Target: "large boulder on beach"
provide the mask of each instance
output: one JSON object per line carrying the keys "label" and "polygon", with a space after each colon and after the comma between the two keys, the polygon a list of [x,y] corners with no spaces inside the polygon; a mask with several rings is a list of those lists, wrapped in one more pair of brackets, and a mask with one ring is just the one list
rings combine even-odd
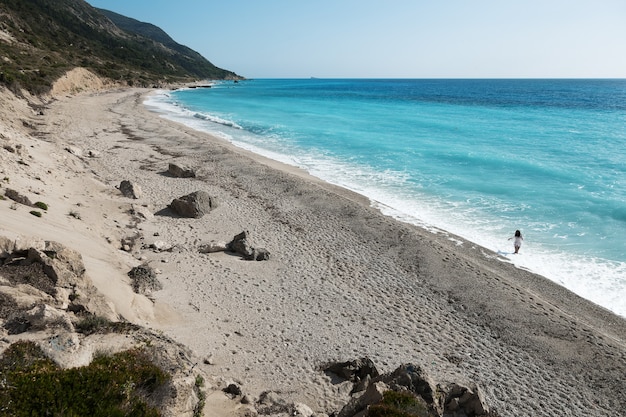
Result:
{"label": "large boulder on beach", "polygon": [[193,169],[186,166],[175,163],[169,163],[168,168],[168,172],[171,176],[179,178],[195,178],[196,174]]}
{"label": "large boulder on beach", "polygon": [[174,199],[169,206],[175,213],[183,217],[194,218],[199,218],[210,212],[213,209],[217,207],[217,202],[216,198],[211,196],[205,191],[197,191],[182,197]]}

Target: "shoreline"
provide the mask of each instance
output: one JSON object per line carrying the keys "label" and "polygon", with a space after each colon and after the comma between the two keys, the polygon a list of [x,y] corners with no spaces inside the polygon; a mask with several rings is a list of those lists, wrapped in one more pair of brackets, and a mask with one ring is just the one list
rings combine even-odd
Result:
{"label": "shoreline", "polygon": [[[50,103],[43,119],[43,141],[96,151],[100,158],[65,161],[90,180],[77,182],[85,190],[74,195],[90,202],[93,246],[99,241],[108,249],[97,261],[86,255],[86,266],[96,285],[129,320],[165,333],[195,351],[205,372],[225,381],[236,381],[251,398],[267,390],[279,392],[286,398],[309,405],[315,412],[330,414],[348,395],[318,369],[326,362],[368,357],[385,373],[404,363],[418,363],[438,380],[467,380],[480,384],[488,402],[504,416],[530,415],[543,416],[610,416],[626,408],[626,400],[615,394],[626,390],[626,320],[545,278],[490,257],[497,254],[453,235],[438,235],[383,215],[363,196],[315,178],[300,170],[241,149],[223,140],[165,119],[142,105],[148,91],[138,89],[79,95]],[[138,250],[130,254],[106,244],[106,236],[125,237],[124,222],[113,214],[131,204],[143,205],[156,216],[138,225],[145,245],[164,240],[173,251]],[[123,280],[123,267],[145,261],[159,270],[164,289],[154,294],[154,301],[119,296],[110,290],[113,280]],[[254,246],[266,248],[272,255],[268,262],[245,261],[226,253],[202,254],[196,249],[202,242],[227,240],[247,229]],[[160,213],[172,199],[201,189],[218,198],[218,208],[200,219],[184,219]],[[198,176],[193,179],[172,178],[164,173],[172,160],[196,168]],[[120,196],[115,187],[126,178],[140,185],[144,195],[137,202]],[[93,273],[107,261],[107,276]],[[66,239],[79,251],[81,239]],[[54,228],[37,232],[54,235]]]}
{"label": "shoreline", "polygon": [[[262,138],[246,140],[252,133],[245,130],[228,128],[235,122],[218,118],[218,123],[205,124],[204,120],[213,120],[215,115],[201,113],[180,106],[179,99],[183,101],[201,99],[203,95],[180,96],[157,92],[146,99],[146,105],[166,118],[199,130],[225,138],[236,146],[297,166],[303,161],[307,161],[305,168],[324,180],[363,194],[383,213],[399,220],[437,232],[450,233],[496,252],[506,261],[543,276],[596,303],[626,318],[626,304],[621,301],[624,290],[621,278],[624,271],[623,255],[611,256],[600,247],[618,236],[597,239],[592,242],[584,237],[587,233],[578,234],[575,230],[559,233],[559,224],[566,224],[565,217],[558,216],[551,219],[525,215],[510,217],[501,212],[488,213],[481,204],[465,204],[458,202],[451,204],[441,201],[435,196],[411,197],[417,190],[399,186],[394,193],[385,185],[359,179],[343,173],[355,170],[350,164],[342,165],[332,158],[328,163],[311,156],[299,154],[297,149],[289,151],[291,155],[285,155],[275,148],[264,150],[259,142]],[[513,255],[513,245],[507,239],[515,229],[521,229],[526,238],[521,256]],[[501,202],[498,196],[488,195],[487,200],[494,206],[512,204],[505,197]],[[535,206],[534,201],[526,201],[520,205]],[[477,198],[469,191],[464,197]],[[558,210],[554,206],[555,213],[561,212],[562,206]],[[425,174],[424,181],[428,182],[429,175]],[[619,246],[611,245],[614,252]],[[579,237],[568,238],[568,234]],[[498,200],[497,205],[491,199]],[[488,177],[484,182],[491,182]],[[517,188],[512,185],[509,190]]]}
{"label": "shoreline", "polygon": [[[312,182],[329,191],[360,204],[367,206],[381,215],[408,226],[419,229],[434,236],[438,235],[458,245],[469,245],[480,248],[486,258],[494,259],[511,265],[518,269],[540,277],[586,301],[599,308],[626,320],[626,317],[621,316],[610,309],[580,295],[568,288],[532,269],[514,262],[514,260],[467,238],[434,225],[427,224],[421,225],[417,223],[403,220],[397,216],[382,213],[386,209],[393,212],[398,212],[395,208],[387,206],[383,203],[344,186],[331,183],[309,173],[304,169],[286,162],[282,162],[265,155],[246,149],[203,130],[196,129],[181,122],[176,121],[169,118],[167,112],[155,107],[155,110],[145,109],[151,113],[168,121],[188,132],[194,132],[200,135],[205,135],[212,140],[227,148],[233,152],[238,153],[273,169],[297,176],[306,181]],[[155,92],[149,92],[144,95],[143,103],[150,96]]]}

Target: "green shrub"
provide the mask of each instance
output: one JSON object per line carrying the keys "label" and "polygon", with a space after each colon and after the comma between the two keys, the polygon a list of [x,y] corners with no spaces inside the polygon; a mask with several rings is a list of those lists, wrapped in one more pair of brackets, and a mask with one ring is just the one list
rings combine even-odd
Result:
{"label": "green shrub", "polygon": [[78,322],[75,326],[76,331],[83,334],[88,335],[96,333],[105,329],[108,329],[111,324],[111,322],[106,318],[94,315],[89,315]]}
{"label": "green shrub", "polygon": [[80,320],[75,326],[77,332],[87,335],[98,333],[102,334],[109,333],[127,333],[137,329],[139,326],[126,322],[114,322],[100,316],[92,315],[87,315]]}
{"label": "green shrub", "polygon": [[161,415],[158,410],[147,405],[145,398],[169,381],[169,376],[150,361],[148,354],[140,349],[133,349],[110,356],[101,355],[95,358],[89,366],[69,369],[62,369],[44,355],[40,348],[32,342],[18,342],[11,345],[0,358],[0,372],[5,380],[0,385],[0,416],[119,416],[156,417]]}
{"label": "green shrub", "polygon": [[204,379],[201,375],[197,375],[195,381],[194,390],[198,398],[198,402],[195,406],[193,416],[196,417],[202,417],[202,412],[206,403],[206,395],[203,390],[204,384]]}
{"label": "green shrub", "polygon": [[39,201],[35,203],[34,202],[34,206],[39,208],[45,211],[49,210],[48,209],[48,205],[46,203]]}
{"label": "green shrub", "polygon": [[29,213],[37,217],[42,217],[42,213],[38,211],[34,210],[30,211]]}
{"label": "green shrub", "polygon": [[383,398],[381,402],[370,407],[367,416],[370,417],[428,417],[432,416],[425,401],[410,392],[404,391],[400,392],[396,391],[388,391],[383,394]]}

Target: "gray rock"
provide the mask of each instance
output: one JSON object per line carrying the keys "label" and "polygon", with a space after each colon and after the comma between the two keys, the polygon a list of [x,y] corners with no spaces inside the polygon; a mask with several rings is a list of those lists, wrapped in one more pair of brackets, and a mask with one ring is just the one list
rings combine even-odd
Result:
{"label": "gray rock", "polygon": [[217,202],[216,198],[211,196],[205,191],[197,191],[187,195],[173,200],[169,206],[174,212],[183,217],[194,218],[199,218],[210,212],[213,209],[217,208]]}
{"label": "gray rock", "polygon": [[[12,242],[3,237],[0,241],[2,259],[12,259],[11,276],[5,276],[13,287],[5,287],[2,292],[13,300],[15,308],[27,305],[49,304],[59,309],[75,312],[87,312],[114,320],[118,318],[111,306],[97,290],[85,273],[85,268],[80,253],[68,248],[57,242],[26,239],[19,239]],[[31,321],[36,322],[39,313],[34,312],[33,317],[23,318],[22,324],[32,325]],[[43,317],[49,317],[51,313],[47,310],[42,310]],[[59,323],[63,327],[67,327],[63,323]]]}
{"label": "gray rock", "polygon": [[158,252],[167,251],[172,249],[172,246],[170,245],[166,242],[161,240],[158,240],[154,242],[148,246]]}
{"label": "gray rock", "polygon": [[137,199],[141,198],[142,194],[141,188],[137,185],[127,180],[123,180],[120,184],[119,189],[120,191],[125,197],[130,198]]}
{"label": "gray rock", "polygon": [[25,264],[40,263],[43,267],[43,271],[51,280],[54,285],[59,287],[70,288],[77,285],[82,279],[85,272],[85,268],[80,253],[65,247],[55,242],[46,242],[47,246],[43,251],[33,248],[29,249],[27,258]]}
{"label": "gray rock", "polygon": [[146,207],[133,204],[132,203],[129,213],[139,222],[153,219],[154,217],[153,213]]}
{"label": "gray rock", "polygon": [[180,178],[195,178],[196,174],[194,170],[190,168],[183,165],[179,165],[175,163],[169,163],[168,169],[168,173],[173,176]]}
{"label": "gray rock", "polygon": [[482,416],[489,414],[489,408],[486,404],[482,390],[476,384],[472,383],[467,386],[461,385],[457,383],[445,383],[437,385],[438,398],[439,400],[437,405],[438,409],[442,411],[444,415],[473,416]]}
{"label": "gray rock", "polygon": [[15,250],[15,241],[4,236],[0,236],[0,259],[5,259],[10,257],[11,255]]}
{"label": "gray rock", "polygon": [[389,391],[389,387],[383,382],[377,382],[370,385],[364,393],[359,396],[352,398],[341,410],[338,414],[338,417],[352,417],[366,409],[369,406],[381,402],[386,391]]}
{"label": "gray rock", "polygon": [[235,236],[232,241],[228,244],[228,248],[232,251],[242,256],[244,259],[251,260],[255,259],[255,252],[253,247],[249,244],[248,239],[248,231],[244,231],[239,234]]}
{"label": "gray rock", "polygon": [[249,232],[244,231],[239,234],[235,236],[231,242],[227,244],[227,249],[240,255],[247,260],[255,260],[259,261],[266,260],[270,258],[270,252],[262,248],[256,249],[249,243],[248,236]]}
{"label": "gray rock", "polygon": [[419,366],[412,364],[403,364],[390,374],[380,377],[391,389],[398,390],[407,389],[422,397],[427,403],[433,403],[436,390],[436,385],[433,379]]}
{"label": "gray rock", "polygon": [[220,242],[213,241],[209,242],[200,244],[198,248],[198,252],[204,254],[220,252],[228,250],[228,245],[224,242]]}
{"label": "gray rock", "polygon": [[52,327],[61,327],[69,331],[74,331],[74,327],[69,318],[64,312],[48,305],[40,304],[25,312],[24,317],[31,325],[29,330],[41,330]]}

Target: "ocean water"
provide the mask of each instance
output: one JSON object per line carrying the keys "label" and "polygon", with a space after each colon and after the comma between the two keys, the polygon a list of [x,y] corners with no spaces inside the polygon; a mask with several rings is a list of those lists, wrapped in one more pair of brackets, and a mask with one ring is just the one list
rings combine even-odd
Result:
{"label": "ocean water", "polygon": [[[147,100],[145,105],[171,119],[223,138],[238,146],[306,170],[314,176],[366,195],[382,212],[403,221],[424,227],[435,233],[450,232],[499,253],[501,260],[537,272],[594,302],[626,318],[626,80],[386,80],[310,79],[290,80],[266,79],[216,83],[210,88],[158,92]],[[525,238],[519,255],[513,254],[511,237],[517,228]]]}

